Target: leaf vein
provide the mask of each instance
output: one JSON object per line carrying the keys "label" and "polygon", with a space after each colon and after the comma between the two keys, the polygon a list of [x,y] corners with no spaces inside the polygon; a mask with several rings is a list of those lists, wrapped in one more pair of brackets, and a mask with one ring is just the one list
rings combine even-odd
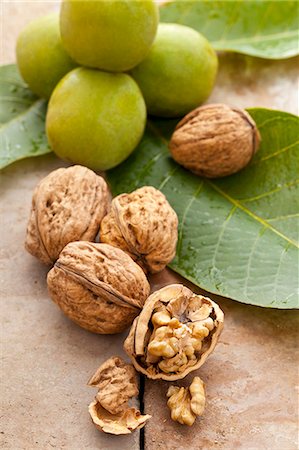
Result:
{"label": "leaf vein", "polygon": [[[20,118],[25,116],[30,112],[37,106],[42,105],[43,101],[44,100],[38,99],[40,100],[35,101],[30,108],[27,109],[23,112],[16,116],[8,122],[2,125],[0,125],[0,131],[2,131],[14,122],[18,121]],[[44,118],[40,113],[36,112],[36,115],[41,118],[44,119]]]}
{"label": "leaf vein", "polygon": [[234,213],[237,208],[236,204],[230,211],[222,225],[218,238],[216,243],[213,257],[212,262],[212,268],[213,268],[217,269],[216,265],[216,261],[218,254],[219,249],[223,236],[225,230],[228,224]]}
{"label": "leaf vein", "polygon": [[250,202],[255,201],[281,191],[285,188],[288,187],[296,186],[299,182],[299,179],[298,179],[294,181],[293,182],[278,186],[278,187],[270,191],[266,192],[254,197],[239,199],[243,202]]}
{"label": "leaf vein", "polygon": [[248,215],[264,226],[270,229],[271,231],[279,236],[297,248],[299,248],[299,247],[296,242],[290,239],[282,233],[268,223],[259,216],[254,213],[249,209],[242,205],[241,203],[234,199],[221,189],[212,182],[207,180],[206,182],[217,192],[220,194],[230,202],[234,205],[235,205],[246,214]]}
{"label": "leaf vein", "polygon": [[178,253],[179,257],[181,256],[182,244],[182,239],[184,228],[184,226],[186,219],[188,213],[192,204],[198,196],[200,193],[204,184],[202,180],[201,182],[194,194],[191,198],[184,211],[182,219],[180,225],[180,229],[178,239]]}
{"label": "leaf vein", "polygon": [[281,154],[290,149],[294,147],[299,144],[299,140],[295,142],[272,153],[253,162],[251,166],[253,166],[258,164],[261,162],[266,161]]}
{"label": "leaf vein", "polygon": [[253,243],[248,259],[246,274],[245,282],[244,291],[245,296],[248,298],[248,284],[250,276],[250,271],[252,263],[253,255],[256,248],[258,242],[266,228],[264,225],[258,233],[254,242]]}

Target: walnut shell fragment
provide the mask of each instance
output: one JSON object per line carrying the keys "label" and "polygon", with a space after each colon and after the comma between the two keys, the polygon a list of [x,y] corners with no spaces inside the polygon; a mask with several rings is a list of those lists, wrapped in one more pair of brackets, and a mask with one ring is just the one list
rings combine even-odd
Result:
{"label": "walnut shell fragment", "polygon": [[170,151],[175,161],[196,174],[202,176],[209,178],[215,178],[227,176],[237,172],[247,165],[257,150],[260,142],[260,135],[255,123],[249,114],[244,110],[223,104],[209,104],[195,109],[188,114],[178,123],[170,141],[169,146]]}
{"label": "walnut shell fragment", "polygon": [[185,425],[192,426],[197,416],[203,415],[205,404],[205,390],[203,381],[199,377],[195,377],[189,387],[170,386],[167,392],[168,401],[167,404],[171,412],[171,419]]}
{"label": "walnut shell fragment", "polygon": [[104,179],[85,167],[76,165],[71,167],[57,169],[41,180],[35,189],[32,201],[32,207],[28,224],[25,245],[26,250],[46,264],[51,265],[56,261],[62,249],[70,242],[82,240],[94,241],[98,233],[102,219],[109,209],[110,197],[108,187]]}
{"label": "walnut shell fragment", "polygon": [[129,434],[134,430],[142,428],[145,424],[147,420],[152,417],[149,415],[142,415],[138,409],[134,408],[129,408],[125,411],[116,415],[111,414],[103,408],[101,406],[99,402],[95,400],[89,406],[89,412],[93,422],[98,429],[106,433],[118,435],[125,434]]}
{"label": "walnut shell fragment", "polygon": [[224,315],[218,305],[209,298],[194,294],[190,289],[179,284],[174,284],[165,287],[153,293],[146,301],[140,314],[134,321],[129,334],[124,343],[124,349],[130,357],[135,368],[149,378],[154,379],[175,380],[184,378],[187,374],[197,369],[204,363],[215,347],[223,327]]}
{"label": "walnut shell fragment", "polygon": [[119,249],[106,244],[91,243],[83,241],[69,243],[60,254],[54,266],[48,274],[47,280],[49,293],[52,299],[68,317],[82,327],[90,331],[101,334],[111,334],[121,332],[127,328],[138,314],[149,294],[150,287],[143,271],[126,253]]}
{"label": "walnut shell fragment", "polygon": [[166,265],[174,258],[176,249],[178,220],[175,212],[171,207],[164,195],[159,191],[153,187],[145,186],[129,194],[122,194],[113,199],[110,211],[101,223],[100,237],[100,241],[120,248],[126,252],[146,271],[153,273],[163,270]]}
{"label": "walnut shell fragment", "polygon": [[142,428],[151,415],[142,415],[138,409],[128,406],[128,401],[133,397],[138,395],[138,390],[136,373],[133,366],[125,363],[120,357],[115,356],[110,358],[100,366],[96,372],[91,378],[88,383],[89,386],[99,387],[99,391],[95,400],[89,406],[89,412],[92,420],[96,427],[104,432],[117,435],[122,434],[128,434],[137,429]]}

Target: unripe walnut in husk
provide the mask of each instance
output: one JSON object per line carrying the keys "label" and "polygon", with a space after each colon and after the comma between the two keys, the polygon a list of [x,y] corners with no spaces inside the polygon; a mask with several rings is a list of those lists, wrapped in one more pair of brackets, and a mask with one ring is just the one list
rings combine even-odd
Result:
{"label": "unripe walnut in husk", "polygon": [[226,105],[222,104],[210,104],[197,108],[188,114],[178,123],[170,141],[169,146],[170,151],[175,161],[196,174],[202,176],[209,178],[215,178],[227,176],[237,172],[247,165],[257,150],[260,142],[260,135],[255,123],[249,114],[244,110]]}
{"label": "unripe walnut in husk", "polygon": [[140,314],[134,321],[129,334],[124,343],[124,349],[131,358],[134,368],[152,379],[175,380],[184,378],[188,374],[202,366],[215,347],[223,327],[224,316],[219,306],[210,299],[194,293],[185,286],[178,284],[173,284],[160,289],[149,296]]}
{"label": "unripe walnut in husk", "polygon": [[119,249],[106,244],[101,244],[81,241],[70,243],[64,248],[54,266],[50,271],[47,278],[49,292],[52,299],[68,317],[82,327],[90,331],[101,334],[110,334],[122,332],[128,327],[141,310],[150,290],[149,284],[143,271],[126,253]]}
{"label": "unripe walnut in husk", "polygon": [[126,252],[146,271],[153,273],[161,271],[174,258],[176,249],[178,220],[175,212],[172,208],[163,194],[158,190],[153,187],[145,186],[129,194],[122,194],[113,199],[111,206],[111,210],[101,223],[100,238],[101,241],[120,248]]}
{"label": "unripe walnut in husk", "polygon": [[51,265],[56,261],[62,249],[70,242],[82,240],[94,241],[99,231],[101,220],[110,208],[110,196],[107,184],[104,179],[85,167],[77,165],[66,168],[61,168],[54,171],[40,181],[33,194],[32,207],[28,224],[25,245],[26,250],[46,264]]}

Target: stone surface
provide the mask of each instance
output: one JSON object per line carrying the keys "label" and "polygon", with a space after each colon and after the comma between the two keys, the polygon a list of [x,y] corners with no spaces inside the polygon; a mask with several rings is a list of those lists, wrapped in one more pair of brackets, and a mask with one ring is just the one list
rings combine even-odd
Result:
{"label": "stone surface", "polygon": [[[154,415],[145,428],[145,445],[147,450],[203,450],[213,449],[230,450],[234,449],[243,450],[296,450],[298,446],[297,421],[298,415],[298,392],[296,386],[298,382],[298,314],[293,311],[272,310],[245,305],[215,296],[210,297],[218,303],[225,313],[224,329],[214,352],[202,367],[187,376],[184,380],[170,383],[146,380],[144,404],[146,413]],[[203,417],[197,419],[191,428],[173,422],[170,418],[170,412],[166,404],[166,393],[170,384],[182,386],[190,385],[194,376],[200,376],[206,384],[206,409]],[[178,276],[168,271],[162,275],[155,275],[152,280],[153,288],[159,288],[166,284],[178,281]],[[193,286],[181,279],[188,287]],[[206,294],[202,290],[192,288],[197,291]]]}
{"label": "stone surface", "polygon": [[[105,359],[116,354],[122,355],[121,347],[125,335],[99,336],[84,331],[67,319],[47,295],[45,280],[47,269],[24,251],[23,244],[33,188],[40,179],[56,167],[60,167],[64,164],[52,155],[15,163],[1,173],[0,196],[0,276],[2,361],[1,366],[1,409],[2,423],[0,438],[0,447],[9,450],[53,449],[82,450],[139,449],[139,434],[121,437],[108,436],[95,429],[89,418],[87,406],[96,394],[95,390],[86,386],[88,379]],[[269,450],[294,450],[298,448],[297,426],[298,406],[296,389],[298,353],[298,313],[291,311],[279,311],[247,306],[225,299],[218,299],[226,314],[225,328],[215,352],[198,372],[206,383],[207,397],[206,414],[191,428],[184,427],[171,421],[165,395],[169,383],[146,381],[144,401],[146,413],[154,415],[145,428],[145,446],[147,450],[174,449]],[[264,106],[298,113],[298,58],[282,61],[266,61],[238,55],[220,57],[220,70],[215,88],[209,102],[226,102],[239,107]],[[2,3],[2,46],[1,63],[14,62],[15,39],[20,29],[31,19],[58,8],[58,1],[4,1]],[[153,289],[181,279],[167,270],[151,278]],[[190,383],[193,374],[181,383]]]}
{"label": "stone surface", "polygon": [[49,449],[53,448],[74,450],[79,449],[139,449],[139,432],[121,437],[106,435],[97,430],[91,422],[87,409],[98,390],[86,386],[89,378],[102,363],[112,355],[123,355],[122,343],[126,335],[100,336],[85,331],[66,318],[55,304],[51,301],[47,292],[46,281],[47,268],[25,251],[24,246],[25,231],[31,202],[32,190],[39,180],[52,170],[64,164],[52,155],[29,160],[13,165],[2,172],[0,188],[1,196],[0,216],[1,228],[0,276],[2,361],[1,366],[1,397],[2,421],[0,439],[0,447],[13,450]]}

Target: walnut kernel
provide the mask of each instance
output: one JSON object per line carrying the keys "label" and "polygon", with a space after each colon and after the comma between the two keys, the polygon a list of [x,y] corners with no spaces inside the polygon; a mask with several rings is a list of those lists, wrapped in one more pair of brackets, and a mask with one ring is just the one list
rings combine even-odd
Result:
{"label": "walnut kernel", "polygon": [[190,386],[186,388],[175,386],[170,386],[167,392],[168,401],[167,404],[171,412],[171,419],[185,425],[192,426],[197,416],[201,416],[203,414],[205,406],[205,393],[203,381],[198,377],[195,376]]}
{"label": "walnut kernel", "polygon": [[88,385],[99,388],[96,398],[103,408],[112,414],[117,414],[125,410],[128,406],[128,401],[130,398],[138,395],[138,388],[136,372],[133,366],[124,362],[121,358],[116,356],[110,358],[102,364],[88,382]]}
{"label": "walnut kernel", "polygon": [[96,427],[104,432],[117,435],[122,434],[128,434],[135,430],[143,427],[145,423],[151,416],[149,415],[142,415],[138,409],[128,406],[128,401],[133,397],[138,395],[138,391],[136,373],[132,365],[127,364],[118,356],[110,358],[100,366],[96,372],[89,381],[87,385],[98,387],[99,391],[94,401],[89,406],[89,412],[92,420]]}
{"label": "walnut kernel", "polygon": [[132,360],[134,367],[139,371],[153,379],[176,380],[184,377],[189,373],[199,368],[205,361],[215,347],[223,326],[223,313],[217,304],[208,298],[197,294],[180,284],[167,286],[153,293],[146,301],[140,314],[134,321],[129,334],[124,344],[124,348]]}

